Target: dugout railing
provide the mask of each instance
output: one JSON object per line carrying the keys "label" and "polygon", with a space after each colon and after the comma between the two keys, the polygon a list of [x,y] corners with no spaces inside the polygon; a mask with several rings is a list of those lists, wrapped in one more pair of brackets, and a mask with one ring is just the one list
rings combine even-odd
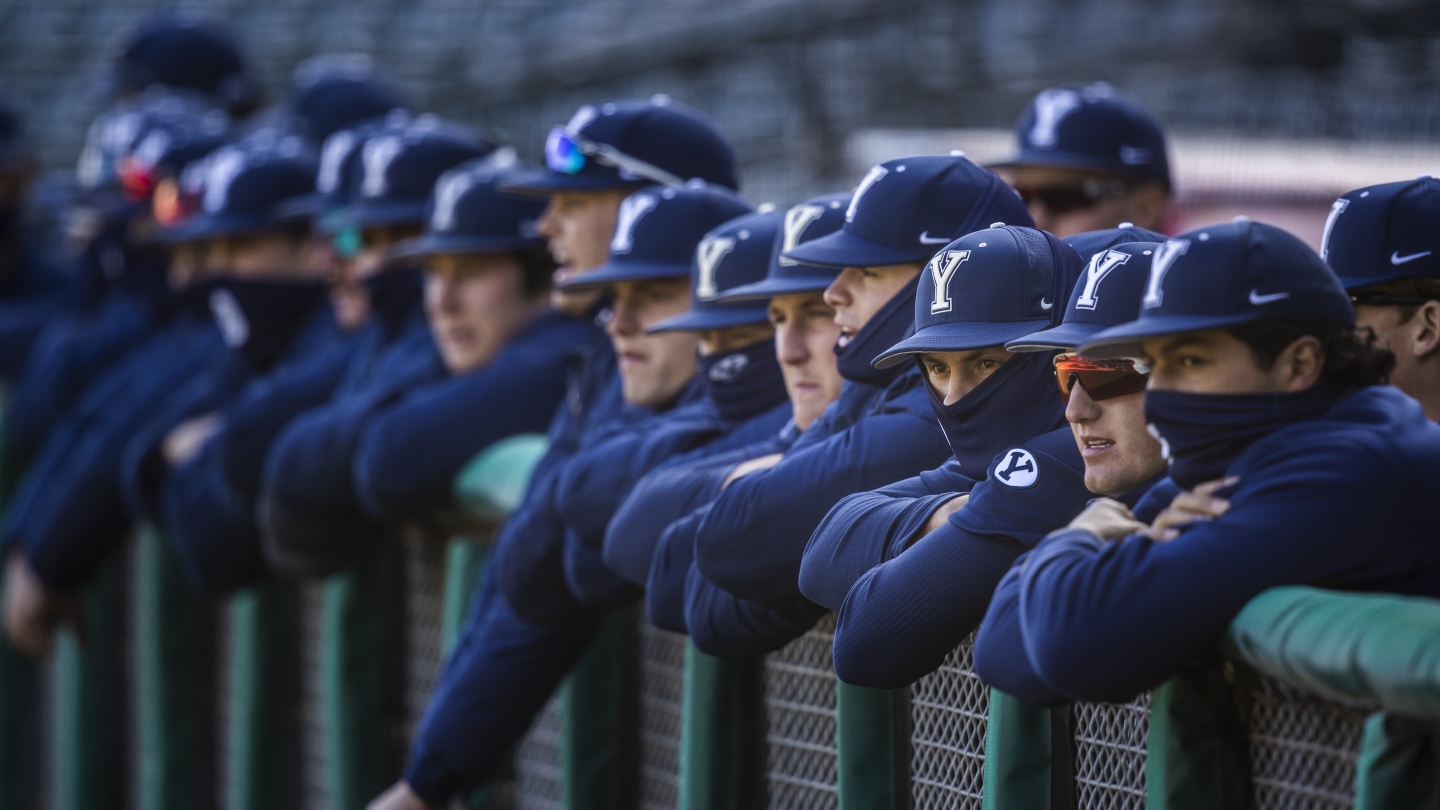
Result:
{"label": "dugout railing", "polygon": [[[1035,709],[984,686],[970,668],[968,641],[907,691],[870,690],[839,683],[831,665],[832,616],[780,651],[752,662],[704,656],[684,638],[647,626],[637,611],[618,612],[516,749],[513,772],[464,800],[469,808],[741,810],[745,808],[1171,808],[1399,808],[1432,806],[1440,788],[1440,601],[1291,589],[1272,590],[1250,604],[1232,626],[1222,654],[1129,703]],[[408,740],[463,621],[493,529],[517,502],[544,439],[518,436],[476,460],[455,485],[474,529],[457,537],[413,532],[336,576],[313,582],[272,581],[214,605],[189,594],[164,539],[148,528],[81,595],[87,639],[63,631],[49,660],[34,665],[0,645],[0,809],[360,808],[398,773]]]}

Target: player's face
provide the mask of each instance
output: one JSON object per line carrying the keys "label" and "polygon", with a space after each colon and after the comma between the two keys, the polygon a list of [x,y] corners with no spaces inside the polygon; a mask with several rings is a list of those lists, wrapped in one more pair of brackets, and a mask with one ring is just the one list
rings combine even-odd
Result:
{"label": "player's face", "polygon": [[996,371],[1014,355],[999,346],[960,352],[941,352],[920,354],[919,359],[929,384],[947,406],[960,400],[982,382]]}
{"label": "player's face", "polygon": [[364,229],[361,236],[362,246],[354,261],[352,271],[355,279],[362,280],[376,274],[382,269],[386,255],[390,248],[402,241],[417,237],[423,232],[423,226],[419,224],[373,227]]}
{"label": "player's face", "polygon": [[1102,495],[1120,495],[1160,474],[1166,467],[1159,443],[1147,431],[1144,410],[1144,392],[1108,398],[1096,403],[1082,385],[1072,385],[1065,413],[1085,464],[1085,485],[1090,491]]}
{"label": "player's face", "polygon": [[622,395],[629,404],[654,407],[663,405],[673,399],[694,375],[698,336],[692,332],[669,332],[647,335],[644,330],[662,320],[680,314],[689,308],[689,285],[687,279],[663,279],[647,281],[617,283],[611,287],[613,303],[612,317],[605,327],[615,349],[622,382]]}
{"label": "player's face", "polygon": [[701,356],[715,355],[735,351],[759,342],[770,339],[775,332],[769,324],[754,324],[698,332],[698,350]]}
{"label": "player's face", "polygon": [[201,242],[183,242],[172,245],[170,251],[170,263],[168,271],[169,286],[173,289],[182,289],[204,277],[206,264],[205,245]]}
{"label": "player's face", "polygon": [[425,307],[430,328],[446,368],[453,374],[467,373],[487,364],[503,346],[532,319],[544,301],[524,294],[521,266],[512,254],[451,255],[432,256],[428,261],[425,288]]}
{"label": "player's face", "polygon": [[[1025,167],[1005,171],[1006,179],[1019,191],[1036,226],[1061,237],[1087,231],[1113,228],[1124,222],[1152,230],[1163,230],[1170,195],[1159,182],[1143,183],[1133,187],[1120,186],[1120,193],[1110,193],[1105,187],[1117,181],[1115,177],[1079,170],[1049,167]],[[1100,193],[1086,193],[1087,184],[1091,190],[1100,189]]]}
{"label": "player's face", "polygon": [[825,301],[821,292],[782,296],[771,299],[768,310],[769,318],[775,330],[777,356],[781,366],[797,426],[803,430],[809,426],[839,394],[844,379],[839,374],[833,349],[840,334],[840,327],[835,322],[835,312]]}
{"label": "player's face", "polygon": [[319,277],[312,270],[312,264],[309,259],[310,251],[309,236],[301,237],[285,234],[235,237],[221,240],[224,244],[223,253],[226,258],[224,273],[229,276],[242,279],[295,280]]}
{"label": "player's face", "polygon": [[1354,309],[1358,328],[1362,335],[1368,333],[1374,337],[1376,347],[1390,351],[1395,355],[1395,365],[1389,376],[1389,383],[1425,402],[1428,398],[1424,393],[1434,386],[1432,373],[1429,369],[1436,339],[1432,324],[1440,319],[1435,310],[1440,307],[1440,303],[1431,302],[1424,305],[1408,321],[1401,321],[1402,306],[1355,303]]}
{"label": "player's face", "polygon": [[1142,345],[1143,360],[1151,369],[1148,389],[1210,394],[1276,393],[1304,391],[1314,384],[1324,360],[1318,339],[1308,336],[1301,337],[1283,350],[1269,369],[1263,369],[1249,346],[1224,330],[1217,329],[1146,339]]}
{"label": "player's face", "polygon": [[[590,192],[560,192],[550,196],[549,203],[536,224],[537,231],[548,239],[548,247],[558,266],[554,276],[557,284],[574,275],[582,274],[598,267],[606,261],[609,247],[617,222],[620,203],[628,193],[624,191],[594,191]],[[552,305],[564,312],[577,315],[583,313],[599,294],[594,290],[565,292],[557,290],[552,295]]]}
{"label": "player's face", "polygon": [[823,300],[835,310],[835,321],[841,331],[836,345],[845,346],[862,327],[912,279],[920,272],[923,262],[871,267],[846,267],[825,291]]}

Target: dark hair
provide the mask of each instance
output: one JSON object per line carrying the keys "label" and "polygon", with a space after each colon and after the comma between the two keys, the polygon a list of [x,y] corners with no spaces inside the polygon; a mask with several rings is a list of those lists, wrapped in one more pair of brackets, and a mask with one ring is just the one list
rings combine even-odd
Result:
{"label": "dark hair", "polygon": [[1302,336],[1311,335],[1319,340],[1325,358],[1319,381],[1341,391],[1372,385],[1386,384],[1396,359],[1390,351],[1374,346],[1374,335],[1363,335],[1354,328],[1345,324],[1266,319],[1231,327],[1227,331],[1250,348],[1261,369],[1271,369],[1282,351]]}
{"label": "dark hair", "polygon": [[[1357,292],[1419,298],[1428,298],[1440,301],[1440,278],[1426,277],[1409,277],[1366,287]],[[1419,312],[1420,304],[1397,304],[1398,324],[1408,323]]]}
{"label": "dark hair", "polygon": [[549,251],[544,248],[530,248],[524,250],[516,251],[514,255],[521,269],[523,293],[530,296],[537,296],[548,292],[553,284],[553,275],[558,266]]}

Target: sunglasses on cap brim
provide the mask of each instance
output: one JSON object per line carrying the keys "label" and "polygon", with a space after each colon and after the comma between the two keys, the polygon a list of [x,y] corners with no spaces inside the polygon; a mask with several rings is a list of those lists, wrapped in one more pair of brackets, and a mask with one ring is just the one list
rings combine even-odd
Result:
{"label": "sunglasses on cap brim", "polygon": [[1071,353],[1057,355],[1054,360],[1057,382],[1061,397],[1068,401],[1073,387],[1077,382],[1093,401],[1101,401],[1144,391],[1148,380],[1148,369],[1132,359],[1122,358],[1098,360],[1087,358]]}
{"label": "sunglasses on cap brim", "polygon": [[654,165],[630,156],[609,145],[586,139],[562,127],[555,127],[548,135],[545,148],[546,163],[551,170],[565,174],[577,174],[591,162],[658,183],[671,186],[684,186],[685,180]]}
{"label": "sunglasses on cap brim", "polygon": [[1102,199],[1125,196],[1134,188],[1133,184],[1123,179],[1114,178],[1110,179],[1090,179],[1077,183],[1061,185],[1032,185],[1017,183],[1015,187],[1024,202],[1029,205],[1037,201],[1044,205],[1046,211],[1051,214],[1060,215],[1093,207]]}

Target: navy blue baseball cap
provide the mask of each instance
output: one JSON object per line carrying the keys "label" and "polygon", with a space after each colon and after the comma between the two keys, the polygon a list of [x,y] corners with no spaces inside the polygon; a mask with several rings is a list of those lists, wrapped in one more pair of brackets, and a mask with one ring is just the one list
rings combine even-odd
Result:
{"label": "navy blue baseball cap", "polygon": [[258,88],[249,76],[239,45],[228,27],[187,12],[157,15],[141,25],[122,49],[114,69],[115,90],[123,94],[134,94],[154,85],[203,93],[215,99],[233,113],[241,114],[255,107],[259,100]]}
{"label": "navy blue baseball cap", "polygon": [[1427,175],[1413,180],[1377,185],[1348,192],[1335,201],[1328,217],[1322,240],[1321,256],[1340,278],[1348,290],[1411,277],[1440,277],[1440,182]]}
{"label": "navy blue baseball cap", "polygon": [[547,195],[564,191],[595,191],[636,189],[653,184],[677,186],[694,179],[735,190],[739,187],[733,148],[701,113],[657,95],[648,102],[626,101],[581,106],[566,125],[552,129],[545,146],[547,168],[520,174],[511,179],[505,190],[512,193]]}
{"label": "navy blue baseball cap", "polygon": [[1151,270],[1135,321],[1100,332],[1079,347],[1083,354],[1097,357],[1138,355],[1140,342],[1151,337],[1227,327],[1265,319],[1279,319],[1311,323],[1326,322],[1354,326],[1354,316],[1350,301],[1337,276],[1312,250],[1292,234],[1273,226],[1238,217],[1235,222],[1191,230],[1161,244],[1151,258]]}
{"label": "navy blue baseball cap", "polygon": [[[282,206],[281,213],[287,216],[314,218],[324,220],[327,216],[337,214],[354,195],[355,185],[363,176],[363,171],[356,169],[361,159],[361,148],[371,135],[384,128],[400,130],[410,121],[409,112],[396,110],[384,118],[362,122],[350,128],[338,130],[326,138],[320,150],[315,188],[314,192],[289,201]],[[321,226],[328,230],[335,230],[328,221]]]}
{"label": "navy blue baseball cap", "polygon": [[1030,226],[1034,223],[1018,194],[994,174],[957,153],[949,156],[917,156],[888,161],[872,167],[856,188],[840,231],[803,243],[782,255],[803,263],[831,267],[893,265],[927,260],[959,236],[995,224]]}
{"label": "navy blue baseball cap", "polygon": [[402,127],[386,127],[371,134],[359,148],[358,159],[352,163],[350,182],[354,194],[337,216],[336,226],[372,227],[418,223],[424,221],[426,205],[436,182],[442,173],[464,162],[490,154],[495,148],[466,130],[431,115],[422,115]]}
{"label": "navy blue baseball cap", "polygon": [[880,355],[873,362],[878,369],[902,363],[908,356],[930,352],[964,351],[1001,345],[1043,328],[1058,326],[1065,309],[1055,304],[1068,299],[1082,266],[1082,258],[1068,245],[1046,232],[1028,227],[1004,226],[980,230],[957,239],[935,254],[920,276],[915,297],[915,332]]}
{"label": "navy blue baseball cap", "polygon": [[441,254],[506,252],[545,247],[545,239],[536,232],[535,224],[545,206],[543,201],[499,193],[499,186],[507,172],[525,169],[515,160],[512,150],[505,149],[487,157],[470,161],[448,171],[439,178],[427,209],[427,230],[423,236],[397,244],[388,252],[387,261]]}
{"label": "navy blue baseball cap", "polygon": [[730,189],[692,181],[682,187],[652,186],[633,193],[621,202],[616,230],[611,242],[607,262],[596,269],[572,277],[559,287],[564,290],[601,286],[624,281],[684,277],[689,275],[697,246],[707,233],[726,222],[751,211],[751,207]]}
{"label": "navy blue baseball cap", "polygon": [[401,91],[376,72],[372,59],[367,54],[349,53],[345,54],[324,54],[307,59],[293,71],[289,108],[293,130],[317,148],[336,132],[370,120],[383,117],[397,109],[405,109],[407,105]]}
{"label": "navy blue baseball cap", "polygon": [[185,167],[225,144],[230,126],[229,116],[202,96],[191,93],[164,92],[148,95],[130,124],[131,141],[115,155],[115,176],[128,198],[138,200],[148,197],[162,180],[178,176]]}
{"label": "navy blue baseball cap", "polygon": [[1075,348],[1107,328],[1127,323],[1134,319],[1149,275],[1152,257],[1163,242],[1137,242],[1120,243],[1095,252],[1090,258],[1080,276],[1068,302],[1060,325],[1029,334],[1007,343],[1005,348],[1013,353]]}
{"label": "navy blue baseball cap", "polygon": [[991,168],[1019,169],[1029,167],[1049,167],[1084,170],[1139,180],[1158,180],[1168,188],[1171,184],[1166,142],[1162,128],[1152,116],[1131,102],[1117,95],[1108,84],[1099,83],[1087,86],[1050,88],[1040,92],[1022,114],[1016,126],[1019,153],[1003,163],[992,164]]}
{"label": "navy blue baseball cap", "polygon": [[165,241],[175,242],[235,235],[268,233],[287,230],[293,227],[276,209],[285,200],[313,190],[316,161],[297,136],[285,136],[269,148],[262,149],[233,145],[224,146],[209,155],[201,168],[203,180],[201,211],[176,226],[164,229],[160,234]]}
{"label": "navy blue baseball cap", "polygon": [[648,333],[667,331],[698,331],[768,323],[768,302],[764,299],[751,299],[739,302],[724,300],[724,292],[737,287],[757,283],[765,277],[776,240],[781,234],[785,213],[761,206],[763,210],[738,217],[707,233],[696,248],[691,269],[691,310],[647,328]]}
{"label": "navy blue baseball cap", "polygon": [[723,291],[720,295],[721,301],[766,300],[778,296],[824,291],[840,273],[838,268],[804,264],[783,255],[801,244],[838,231],[843,223],[845,212],[853,195],[849,193],[820,195],[785,211],[782,225],[776,234],[766,277],[761,281],[745,284]]}

